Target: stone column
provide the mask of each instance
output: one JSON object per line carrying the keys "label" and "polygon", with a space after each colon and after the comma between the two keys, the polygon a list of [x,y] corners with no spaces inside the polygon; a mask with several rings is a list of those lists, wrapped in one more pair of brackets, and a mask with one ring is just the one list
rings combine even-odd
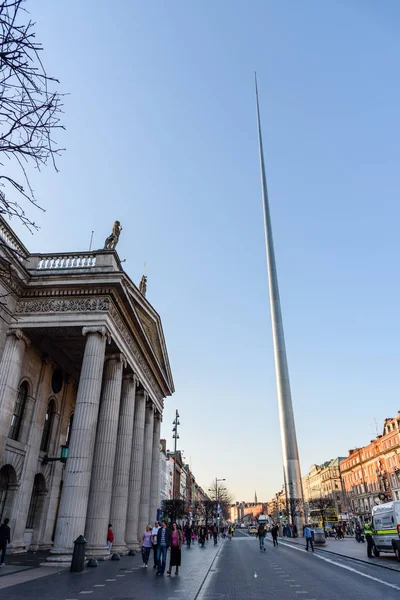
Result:
{"label": "stone column", "polygon": [[86,552],[88,556],[101,558],[109,555],[107,544],[107,534],[110,512],[114,466],[116,449],[119,412],[120,404],[123,369],[126,364],[125,357],[121,354],[115,354],[106,357],[106,362],[103,383],[92,470],[92,475],[86,520],[85,537],[87,541]]}
{"label": "stone column", "polygon": [[129,487],[127,516],[125,537],[125,541],[129,549],[139,549],[138,533],[139,515],[139,506],[141,494],[142,473],[143,463],[143,448],[145,421],[145,407],[147,398],[147,394],[143,391],[136,393],[133,431],[133,435],[131,457],[129,479]]}
{"label": "stone column", "polygon": [[152,454],[151,473],[150,490],[150,502],[149,523],[153,524],[157,517],[157,510],[159,503],[160,466],[160,437],[161,415],[157,411],[154,416],[154,426],[153,433]]}
{"label": "stone column", "polygon": [[154,405],[149,401],[146,407],[145,427],[144,436],[144,446],[142,478],[139,515],[138,540],[142,534],[149,523],[150,501],[150,488],[152,461],[153,436],[154,424]]}
{"label": "stone column", "polygon": [[54,543],[49,560],[53,562],[60,561],[71,561],[74,540],[85,531],[85,526],[90,484],[101,388],[107,333],[106,326],[91,326],[83,328],[83,335],[87,336],[74,413],[74,420],[71,437],[58,516]]}
{"label": "stone column", "polygon": [[25,349],[30,345],[30,341],[20,329],[10,330],[7,334],[7,338],[0,365],[0,459],[2,464],[4,461],[6,441],[8,437],[13,413],[18,391],[18,387],[21,377],[22,365]]}
{"label": "stone column", "polygon": [[129,483],[129,475],[131,459],[133,430],[137,378],[132,374],[126,375],[123,379],[117,438],[117,443],[114,470],[110,519],[113,529],[114,536],[113,551],[123,554],[127,553],[128,549],[125,540],[125,535],[128,503]]}
{"label": "stone column", "polygon": [[[52,539],[58,508],[60,497],[60,483],[63,475],[64,465],[58,461],[53,464],[46,506],[46,512],[47,516],[43,538],[39,542],[39,550],[50,549],[53,544]],[[68,375],[64,387],[61,404],[60,417],[54,433],[53,447],[50,455],[55,456],[61,443],[65,442],[68,423],[73,406],[72,402],[75,398],[77,385],[77,381],[72,376]]]}
{"label": "stone column", "polygon": [[[46,412],[50,393],[50,375],[53,364],[48,358],[43,358],[37,384],[35,390],[32,390],[32,404],[30,418],[27,427],[29,434],[26,443],[27,450],[24,461],[20,478],[21,482],[20,486],[13,509],[13,518],[11,522],[13,534],[11,546],[13,553],[24,552],[26,544],[24,539],[27,517],[33,486],[35,476],[38,471],[38,459],[40,448],[40,444],[43,428],[44,417]],[[30,551],[33,545],[32,543],[29,547]]]}

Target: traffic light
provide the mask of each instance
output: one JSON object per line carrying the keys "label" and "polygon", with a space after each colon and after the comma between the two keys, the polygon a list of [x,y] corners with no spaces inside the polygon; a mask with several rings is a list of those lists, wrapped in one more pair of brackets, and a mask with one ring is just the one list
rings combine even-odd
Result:
{"label": "traffic light", "polygon": [[279,519],[282,519],[283,517],[281,510],[279,513]]}
{"label": "traffic light", "polygon": [[218,511],[217,516],[217,520],[220,520],[220,515]]}

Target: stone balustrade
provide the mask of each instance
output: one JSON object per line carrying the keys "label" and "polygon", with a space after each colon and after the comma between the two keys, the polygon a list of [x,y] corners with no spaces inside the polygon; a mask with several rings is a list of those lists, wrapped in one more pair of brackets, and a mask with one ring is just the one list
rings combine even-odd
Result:
{"label": "stone balustrade", "polygon": [[72,254],[65,254],[44,256],[38,259],[38,262],[36,268],[39,270],[72,269],[94,267],[96,264],[96,255],[93,253],[76,253]]}

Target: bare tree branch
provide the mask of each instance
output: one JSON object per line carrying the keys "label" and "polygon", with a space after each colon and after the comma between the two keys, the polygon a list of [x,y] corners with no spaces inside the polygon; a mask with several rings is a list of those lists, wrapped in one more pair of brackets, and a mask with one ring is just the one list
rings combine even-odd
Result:
{"label": "bare tree branch", "polygon": [[0,166],[0,186],[6,189],[0,193],[0,214],[18,218],[31,232],[38,227],[26,214],[20,201],[14,199],[16,191],[27,202],[42,210],[37,201],[26,170],[27,166],[32,166],[39,170],[50,161],[57,172],[56,159],[64,149],[58,148],[53,139],[54,132],[65,127],[59,122],[62,111],[62,96],[53,88],[59,81],[47,74],[40,57],[43,46],[35,41],[34,23],[29,18],[24,24],[22,18],[26,21],[27,13],[23,6],[24,0],[0,0],[0,155],[15,162],[21,173],[22,182],[7,174],[4,165],[4,159]]}

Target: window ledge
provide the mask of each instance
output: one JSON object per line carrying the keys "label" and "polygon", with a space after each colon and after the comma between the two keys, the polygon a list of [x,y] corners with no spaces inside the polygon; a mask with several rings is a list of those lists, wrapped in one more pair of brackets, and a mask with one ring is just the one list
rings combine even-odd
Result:
{"label": "window ledge", "polygon": [[10,438],[7,438],[6,446],[11,450],[13,451],[17,451],[19,453],[25,454],[26,452],[26,448],[24,443],[14,440]]}

